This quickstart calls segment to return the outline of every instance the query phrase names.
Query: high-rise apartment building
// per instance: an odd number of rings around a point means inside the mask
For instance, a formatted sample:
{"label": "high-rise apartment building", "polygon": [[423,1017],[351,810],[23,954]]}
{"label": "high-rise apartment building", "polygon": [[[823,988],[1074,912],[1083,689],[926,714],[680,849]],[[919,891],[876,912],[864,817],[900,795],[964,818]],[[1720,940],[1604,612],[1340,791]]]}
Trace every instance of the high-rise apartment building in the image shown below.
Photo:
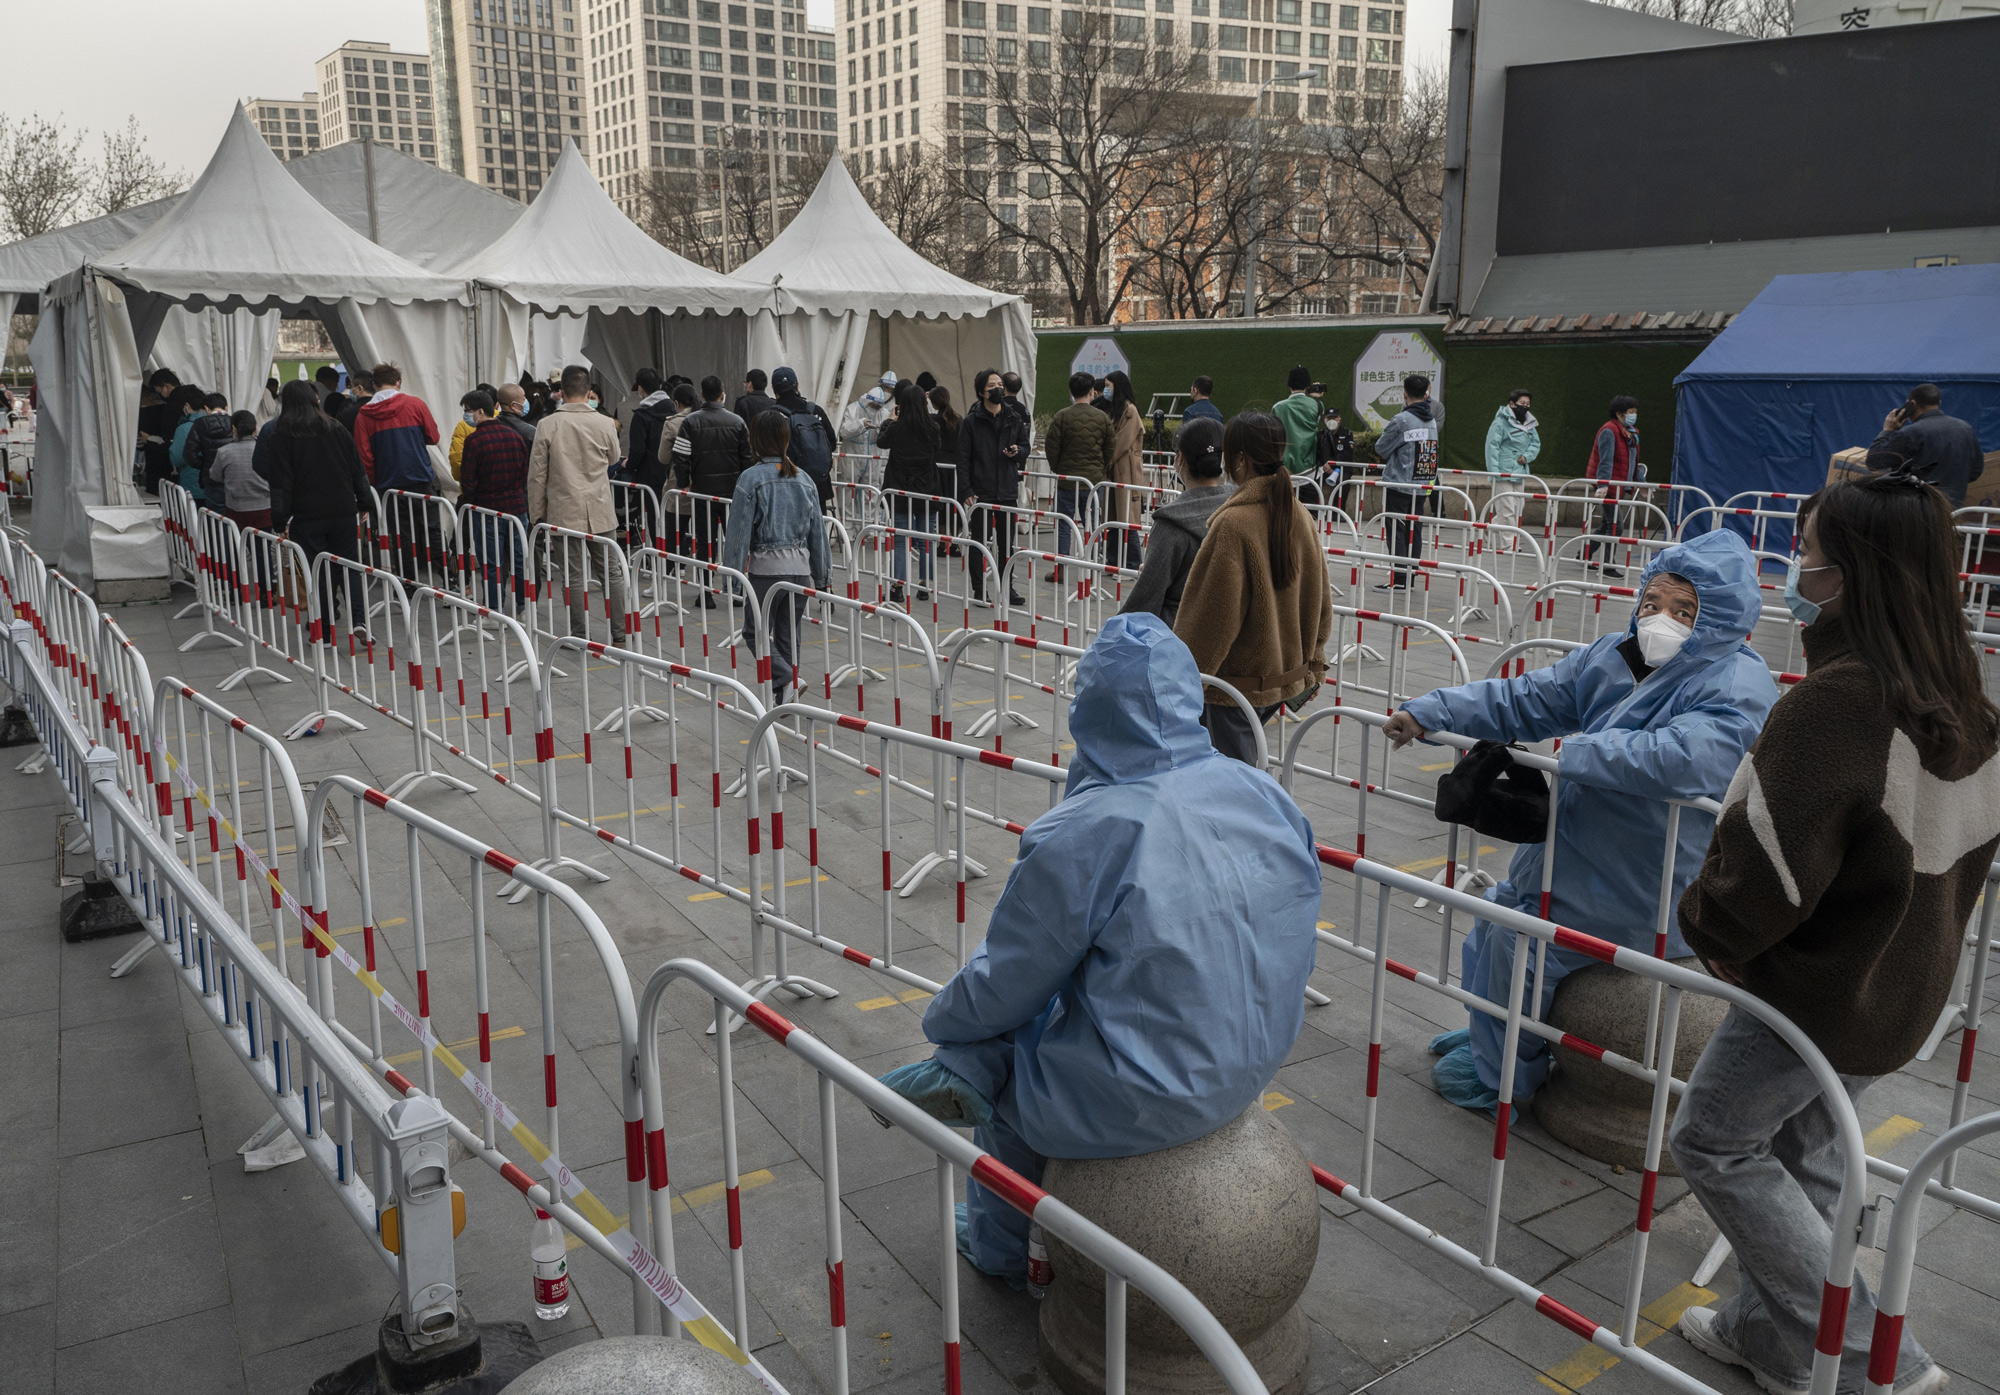
{"label": "high-rise apartment building", "polygon": [[586,152],[606,189],[635,221],[641,216],[648,170],[694,169],[705,164],[698,149],[759,150],[772,159],[771,141],[790,156],[833,150],[837,139],[838,83],[832,32],[808,26],[805,0],[769,0],[764,4],[740,4],[717,0],[589,0],[587,8],[587,87],[593,130]]}
{"label": "high-rise apartment building", "polygon": [[[1053,41],[1080,28],[1085,9],[1110,18],[1117,41],[1190,50],[1205,62],[1218,93],[1252,99],[1261,85],[1276,80],[1265,109],[1302,110],[1306,120],[1339,123],[1383,110],[1402,91],[1404,0],[1349,4],[1311,0],[1119,0],[1089,4],[1005,4],[979,0],[836,0],[845,80],[843,101],[850,169],[863,178],[885,161],[900,162],[917,139],[945,148],[957,124],[948,118],[963,98],[976,104],[998,71],[1049,66]],[[1324,73],[1292,84],[1283,81],[1315,68]],[[1287,99],[1294,91],[1306,94],[1302,104]]]}
{"label": "high-rise apartment building", "polygon": [[243,103],[269,146],[281,161],[295,159],[319,149],[321,142],[319,93],[309,91],[292,98],[246,98]]}
{"label": "high-rise apartment building", "polygon": [[348,41],[316,63],[318,116],[323,143],[329,145],[370,138],[433,165],[440,164],[432,61],[429,54],[393,52],[387,43]]}
{"label": "high-rise apartment building", "polygon": [[437,77],[441,146],[446,167],[510,197],[528,201],[540,190],[566,139],[589,150],[590,121],[585,96],[584,0],[427,0],[432,57]]}

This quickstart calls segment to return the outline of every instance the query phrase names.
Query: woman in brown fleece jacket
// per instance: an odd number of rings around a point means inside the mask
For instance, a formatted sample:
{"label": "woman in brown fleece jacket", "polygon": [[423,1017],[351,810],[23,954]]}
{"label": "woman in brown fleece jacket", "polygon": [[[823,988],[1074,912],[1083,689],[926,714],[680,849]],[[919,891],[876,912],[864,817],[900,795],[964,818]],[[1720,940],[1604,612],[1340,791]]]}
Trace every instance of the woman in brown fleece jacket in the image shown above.
{"label": "woman in brown fleece jacket", "polygon": [[[1222,453],[1236,491],[1211,515],[1207,532],[1189,573],[1174,628],[1193,653],[1200,673],[1221,678],[1243,693],[1262,724],[1287,702],[1295,708],[1317,693],[1327,667],[1325,651],[1331,628],[1331,595],[1323,555],[1309,515],[1296,499],[1284,462],[1287,438],[1283,424],[1265,413],[1241,413],[1227,424]],[[1201,718],[1217,751],[1254,765],[1256,736],[1249,719],[1230,697],[1209,688]]]}
{"label": "woman in brown fleece jacket", "polygon": [[[1807,675],[1777,703],[1730,786],[1703,869],[1678,906],[1683,934],[1719,978],[1746,987],[1791,1019],[1825,1055],[1853,1097],[1912,1059],[1947,1000],[1962,936],[2000,839],[2000,714],[1986,698],[1960,609],[1949,506],[1939,492],[1904,473],[1833,485],[1800,505],[1804,545],[1785,595],[1804,629]],[[1717,1308],[1689,1308],[1679,1328],[1699,1350],[1749,1370],[1766,1391],[1803,1391],[1808,1384],[1842,1165],[1834,1115],[1805,1065],[1767,1026],[1733,1007],[1693,1069],[1670,1139],[1681,1174],[1737,1252],[1740,1291]],[[1838,1388],[1859,1388],[1876,1312],[1866,1281],[1855,1275]],[[1948,1379],[1905,1328],[1895,1374],[1896,1395],[1927,1395]]]}

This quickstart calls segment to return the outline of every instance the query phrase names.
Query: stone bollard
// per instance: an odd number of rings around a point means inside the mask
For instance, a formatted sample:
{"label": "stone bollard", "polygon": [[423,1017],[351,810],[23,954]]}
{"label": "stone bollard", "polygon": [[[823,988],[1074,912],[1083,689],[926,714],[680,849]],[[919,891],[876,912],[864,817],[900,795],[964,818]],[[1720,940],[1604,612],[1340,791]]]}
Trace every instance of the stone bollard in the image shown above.
{"label": "stone bollard", "polygon": [[[1576,1052],[1556,1047],[1554,1070],[1532,1105],[1538,1122],[1563,1143],[1600,1162],[1642,1168],[1652,1102],[1652,1086]],[[1649,981],[1607,965],[1591,965],[1568,976],[1557,986],[1547,1019],[1550,1025],[1638,1062],[1645,1059],[1645,1033],[1653,984]],[[1684,1081],[1727,1010],[1725,1002],[1707,995],[1688,993],[1682,999],[1673,1074]],[[1662,1175],[1678,1175],[1670,1155],[1663,1146],[1660,1167]],[[1691,957],[1670,962],[1702,973],[1699,960]],[[1669,1099],[1667,1119],[1670,1128],[1676,1101]]]}
{"label": "stone bollard", "polygon": [[[1217,1317],[1259,1371],[1272,1395],[1294,1395],[1303,1389],[1311,1344],[1308,1323],[1296,1304],[1314,1269],[1320,1238],[1320,1209],[1310,1168],[1281,1122],[1257,1104],[1233,1121],[1201,1139],[1159,1152],[1119,1159],[1049,1160],[1044,1188],[1178,1278]],[[1041,1304],[1039,1354],[1045,1370],[1067,1395],[1100,1395],[1104,1387],[1104,1279],[1100,1268],[1044,1231],[1056,1278]],[[1153,1302],[1132,1286],[1127,1291],[1127,1389],[1135,1395],[1216,1395],[1227,1387],[1190,1338]]]}
{"label": "stone bollard", "polygon": [[505,1387],[509,1395],[763,1395],[764,1385],[746,1369],[688,1339],[672,1339],[660,1336],[633,1336],[604,1339],[572,1347],[543,1361]]}

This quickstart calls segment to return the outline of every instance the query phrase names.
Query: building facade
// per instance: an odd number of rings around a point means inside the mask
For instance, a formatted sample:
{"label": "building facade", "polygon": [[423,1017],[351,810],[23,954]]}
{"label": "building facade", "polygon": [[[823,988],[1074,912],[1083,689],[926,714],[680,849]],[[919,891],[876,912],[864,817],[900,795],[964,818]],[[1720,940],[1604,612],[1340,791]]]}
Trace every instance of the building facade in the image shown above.
{"label": "building facade", "polygon": [[737,4],[719,0],[590,0],[587,16],[587,93],[593,129],[586,151],[605,188],[635,221],[644,214],[644,191],[651,171],[695,170],[713,165],[721,150],[761,152],[768,167],[803,155],[832,153],[837,141],[838,82],[832,32],[808,26],[805,0],[773,0],[766,4]]}
{"label": "building facade", "polygon": [[567,140],[588,151],[591,128],[585,81],[585,0],[427,0],[433,63],[437,74],[440,146],[448,168],[509,197],[529,201],[538,193]]}
{"label": "building facade", "polygon": [[320,96],[310,91],[292,98],[245,98],[243,105],[255,121],[260,133],[278,158],[288,161],[316,151],[322,145]]}
{"label": "building facade", "polygon": [[405,154],[434,165],[440,164],[432,59],[429,54],[394,52],[386,42],[348,41],[315,64],[319,124],[326,146],[364,138],[391,145]]}

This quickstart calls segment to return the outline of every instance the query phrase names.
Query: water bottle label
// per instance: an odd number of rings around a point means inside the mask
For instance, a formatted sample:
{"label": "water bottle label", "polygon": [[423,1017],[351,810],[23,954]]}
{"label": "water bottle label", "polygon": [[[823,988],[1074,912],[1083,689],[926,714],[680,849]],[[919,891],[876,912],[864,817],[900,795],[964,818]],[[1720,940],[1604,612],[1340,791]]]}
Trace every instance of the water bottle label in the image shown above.
{"label": "water bottle label", "polygon": [[552,1263],[535,1263],[533,1281],[535,1301],[539,1306],[550,1307],[566,1302],[568,1298],[568,1284],[566,1260],[560,1259]]}

